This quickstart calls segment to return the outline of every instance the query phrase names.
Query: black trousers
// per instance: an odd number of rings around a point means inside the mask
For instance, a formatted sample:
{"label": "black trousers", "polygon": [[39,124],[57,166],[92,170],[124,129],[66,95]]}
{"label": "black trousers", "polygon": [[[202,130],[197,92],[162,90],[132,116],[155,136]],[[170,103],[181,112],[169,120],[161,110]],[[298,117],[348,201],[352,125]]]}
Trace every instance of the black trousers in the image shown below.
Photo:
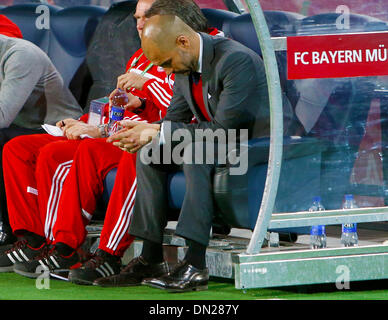
{"label": "black trousers", "polygon": [[[186,190],[176,229],[176,235],[198,242],[206,246],[208,245],[214,214],[213,187],[214,164],[151,164],[144,163],[140,155],[142,153],[138,151],[137,162],[137,190],[133,214],[129,232],[130,234],[140,238],[158,243],[162,243],[164,230],[168,222],[169,211],[168,202],[168,175],[179,170],[183,170],[186,182]],[[162,148],[158,148],[156,152],[162,153]],[[161,154],[159,158],[164,158]],[[150,148],[146,145],[145,149]]]}
{"label": "black trousers", "polygon": [[24,128],[14,125],[9,126],[11,127],[0,129],[0,171],[0,219],[5,227],[9,227],[8,210],[7,211],[6,195],[4,183],[3,172],[3,158],[2,154],[4,145],[13,138],[19,136],[23,135],[36,134],[40,134],[46,132],[42,129],[32,129]]}

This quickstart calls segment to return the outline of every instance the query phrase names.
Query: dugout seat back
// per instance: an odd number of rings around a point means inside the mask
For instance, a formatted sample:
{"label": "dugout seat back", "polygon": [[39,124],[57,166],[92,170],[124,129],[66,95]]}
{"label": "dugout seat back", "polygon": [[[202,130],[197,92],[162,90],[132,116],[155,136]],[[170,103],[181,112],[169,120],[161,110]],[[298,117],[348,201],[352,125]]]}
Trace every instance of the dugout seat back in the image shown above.
{"label": "dugout seat back", "polygon": [[[308,136],[316,138],[328,144],[328,149],[322,154],[321,183],[321,195],[324,206],[328,209],[337,209],[341,207],[345,193],[353,193],[350,179],[361,141],[365,133],[366,123],[376,83],[376,77],[359,77],[357,78],[318,79],[307,79],[295,81],[299,97],[295,106],[296,112],[306,129]],[[341,14],[331,13],[309,16],[300,21],[297,31],[297,35],[306,35],[329,34],[380,31],[387,30],[387,24],[374,18],[362,15],[350,14],[349,19],[349,29],[338,29],[338,22]]]}
{"label": "dugout seat back", "polygon": [[[243,44],[257,53],[262,56],[261,50],[252,19],[249,13],[246,13],[234,18],[232,21],[226,21],[230,24],[228,27],[230,37],[235,40]],[[270,32],[271,37],[277,37],[292,36],[296,34],[297,22],[305,17],[296,13],[280,11],[264,11],[264,15]]]}
{"label": "dugout seat back", "polygon": [[235,18],[239,16],[239,14],[232,12],[224,10],[218,9],[205,8],[201,10],[208,21],[209,26],[216,28],[219,30],[224,32],[225,36],[228,36],[230,32],[229,31],[230,21]]}
{"label": "dugout seat back", "polygon": [[[30,41],[39,47],[45,52],[48,53],[49,44],[50,40],[50,28],[43,28],[43,21],[38,17],[42,17],[42,13],[46,12],[50,13],[49,14],[48,18],[50,22],[52,17],[51,16],[63,8],[57,6],[47,5],[42,6],[42,4],[38,3],[32,3],[30,4],[22,4],[5,7],[0,9],[0,13],[6,16],[14,22],[20,29],[23,35],[23,39]],[[48,7],[48,11],[41,11],[43,10],[47,10]],[[41,8],[46,7],[43,9]]]}
{"label": "dugout seat back", "polygon": [[[87,49],[90,41],[100,20],[106,11],[104,8],[96,6],[77,6],[63,9],[53,14],[51,25],[51,30],[48,54],[51,59],[63,78],[66,86],[70,87],[72,81],[72,88],[77,89],[73,93],[77,92],[76,97],[79,101],[82,95],[78,89],[88,91],[91,85],[90,75],[87,69],[83,69],[86,57]],[[80,68],[84,70],[82,73]]]}

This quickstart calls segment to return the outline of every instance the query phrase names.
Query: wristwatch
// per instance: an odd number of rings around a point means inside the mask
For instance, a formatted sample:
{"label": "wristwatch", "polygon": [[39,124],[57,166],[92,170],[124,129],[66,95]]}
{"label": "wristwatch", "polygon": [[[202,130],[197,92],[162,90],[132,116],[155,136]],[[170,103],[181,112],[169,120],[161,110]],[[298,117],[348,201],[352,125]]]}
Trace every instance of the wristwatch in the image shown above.
{"label": "wristwatch", "polygon": [[102,138],[108,137],[108,129],[107,131],[108,125],[106,124],[99,124],[101,125],[97,125],[97,127],[99,130],[100,134]]}

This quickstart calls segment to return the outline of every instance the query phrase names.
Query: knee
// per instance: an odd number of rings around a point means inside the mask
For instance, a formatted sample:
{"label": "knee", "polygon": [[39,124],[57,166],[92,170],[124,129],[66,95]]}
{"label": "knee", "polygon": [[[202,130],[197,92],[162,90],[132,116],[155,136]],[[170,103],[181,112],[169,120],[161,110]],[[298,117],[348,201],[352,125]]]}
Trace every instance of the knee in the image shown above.
{"label": "knee", "polygon": [[29,144],[27,139],[26,136],[18,136],[5,143],[5,144],[2,151],[3,155],[3,159],[21,158],[23,161],[27,161],[36,156],[36,153],[33,152],[33,150],[29,150],[27,147]]}
{"label": "knee", "polygon": [[20,150],[21,148],[25,148],[29,145],[29,141],[30,137],[28,136],[19,136],[15,137],[7,142],[6,143],[5,139],[1,133],[0,136],[0,144],[3,144],[4,142],[4,150],[5,148],[5,147],[10,150]]}
{"label": "knee", "polygon": [[183,165],[183,171],[186,178],[186,185],[187,187],[191,186],[195,188],[197,188],[201,183],[205,183],[205,182],[209,185],[213,184],[212,183],[214,172],[214,165],[202,164],[196,164],[186,165],[187,164]]}
{"label": "knee", "polygon": [[106,142],[99,139],[85,139],[80,142],[78,149],[77,147],[77,155],[82,154],[83,157],[95,158],[101,155],[100,150],[102,147],[106,146]]}
{"label": "knee", "polygon": [[57,164],[70,160],[67,158],[72,158],[72,157],[66,149],[66,145],[67,141],[59,141],[55,142],[52,142],[42,147],[41,147],[37,161],[37,165],[39,166],[41,165],[46,166],[53,163]]}

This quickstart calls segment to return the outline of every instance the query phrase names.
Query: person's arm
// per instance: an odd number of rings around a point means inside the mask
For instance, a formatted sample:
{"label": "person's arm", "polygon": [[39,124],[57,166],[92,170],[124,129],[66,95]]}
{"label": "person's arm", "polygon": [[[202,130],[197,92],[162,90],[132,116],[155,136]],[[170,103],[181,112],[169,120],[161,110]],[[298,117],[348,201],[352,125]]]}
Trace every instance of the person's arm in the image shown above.
{"label": "person's arm", "polygon": [[[162,129],[163,129],[159,122],[152,123],[143,123],[135,121],[122,121],[122,125],[125,129],[121,130],[107,139],[107,141],[111,143],[125,151],[131,152],[135,152],[139,149]],[[172,121],[179,121],[183,123],[189,123],[193,116],[193,114],[179,88],[179,84],[175,82],[173,91],[173,95],[170,106],[164,119],[168,119]],[[142,134],[143,129],[148,131],[147,135]],[[163,137],[161,137],[161,141],[163,141]]]}
{"label": "person's arm", "polygon": [[15,119],[22,108],[33,91],[44,71],[44,66],[41,59],[35,51],[31,50],[32,51],[15,50],[6,60],[3,67],[4,71],[4,79],[1,84],[0,93],[0,128],[6,128],[10,126]]}
{"label": "person's arm", "polygon": [[154,105],[160,110],[161,110],[161,114],[165,115],[170,105],[173,94],[173,91],[168,83],[164,81],[164,82],[159,81],[156,79],[149,79],[143,86],[142,90],[146,95],[148,100],[151,100]]}
{"label": "person's arm", "polygon": [[[142,93],[146,98],[148,100],[162,112],[162,114],[166,114],[168,108],[173,94],[172,90],[167,82],[163,81],[153,78],[150,79],[142,75],[138,74],[134,72],[128,72],[118,77],[117,87],[126,90],[130,90],[134,88],[142,92]],[[163,76],[166,77],[164,73],[163,72]]]}

